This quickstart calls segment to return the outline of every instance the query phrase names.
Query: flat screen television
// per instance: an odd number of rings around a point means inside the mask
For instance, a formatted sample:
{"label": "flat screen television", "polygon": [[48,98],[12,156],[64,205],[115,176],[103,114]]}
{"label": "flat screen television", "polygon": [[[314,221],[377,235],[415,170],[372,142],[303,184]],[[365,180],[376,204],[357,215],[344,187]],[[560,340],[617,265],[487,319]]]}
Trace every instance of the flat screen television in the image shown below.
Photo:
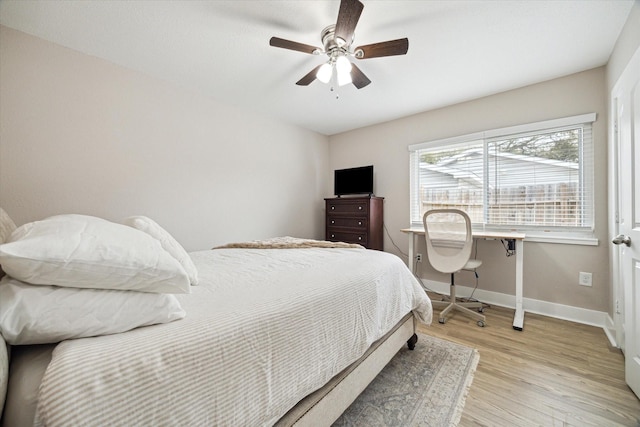
{"label": "flat screen television", "polygon": [[374,194],[373,187],[373,165],[359,167],[335,170],[334,173],[334,194],[339,197],[345,195],[367,194],[372,195]]}

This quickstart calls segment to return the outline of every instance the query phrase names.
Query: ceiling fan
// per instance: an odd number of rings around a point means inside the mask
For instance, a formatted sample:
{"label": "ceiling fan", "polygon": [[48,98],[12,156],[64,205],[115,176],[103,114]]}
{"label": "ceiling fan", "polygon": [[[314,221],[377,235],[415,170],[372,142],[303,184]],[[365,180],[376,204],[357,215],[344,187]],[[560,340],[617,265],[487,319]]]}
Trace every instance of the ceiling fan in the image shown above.
{"label": "ceiling fan", "polygon": [[326,27],[321,33],[323,49],[313,46],[276,37],[270,38],[270,46],[293,50],[316,55],[326,54],[330,58],[327,62],[316,67],[298,81],[297,85],[306,86],[317,79],[324,83],[330,82],[334,75],[339,86],[351,83],[359,90],[371,83],[368,77],[354,64],[348,58],[353,57],[359,60],[386,56],[403,55],[408,52],[408,39],[404,38],[360,46],[353,48],[354,32],[364,6],[359,0],[341,0],[336,24]]}

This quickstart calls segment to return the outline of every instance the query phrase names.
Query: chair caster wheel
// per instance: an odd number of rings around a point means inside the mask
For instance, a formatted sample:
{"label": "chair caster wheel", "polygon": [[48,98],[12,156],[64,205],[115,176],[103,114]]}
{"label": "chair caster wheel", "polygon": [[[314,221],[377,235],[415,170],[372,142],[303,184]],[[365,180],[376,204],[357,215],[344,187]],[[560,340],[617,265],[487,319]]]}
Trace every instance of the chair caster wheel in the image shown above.
{"label": "chair caster wheel", "polygon": [[439,318],[439,320],[438,320],[440,324],[445,324],[445,319],[443,318]]}
{"label": "chair caster wheel", "polygon": [[484,307],[481,307],[476,310],[480,313],[483,313],[484,311]]}
{"label": "chair caster wheel", "polygon": [[479,327],[483,327],[485,326],[485,322],[481,320],[477,322],[477,324]]}

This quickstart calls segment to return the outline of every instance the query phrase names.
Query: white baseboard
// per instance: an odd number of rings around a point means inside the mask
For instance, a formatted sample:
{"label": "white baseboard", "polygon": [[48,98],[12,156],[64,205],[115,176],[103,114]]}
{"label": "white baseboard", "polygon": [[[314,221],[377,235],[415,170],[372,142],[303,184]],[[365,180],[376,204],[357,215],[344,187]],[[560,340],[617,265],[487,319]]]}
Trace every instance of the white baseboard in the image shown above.
{"label": "white baseboard", "polygon": [[614,320],[607,313],[606,323],[605,327],[603,327],[605,334],[613,347],[620,348],[620,347],[617,343],[616,336],[616,332]]}
{"label": "white baseboard", "polygon": [[[615,329],[611,318],[608,313],[561,304],[527,298],[523,298],[523,305],[525,312],[524,330],[526,330],[526,312],[533,313],[589,325],[603,328],[612,346],[617,347],[615,339]],[[473,294],[473,298],[492,305],[510,308],[515,308],[515,296],[481,289],[476,289]],[[437,293],[449,295],[449,283],[428,280],[422,279],[423,284],[426,289]],[[456,296],[464,298],[471,296],[474,288],[458,285],[456,285]]]}

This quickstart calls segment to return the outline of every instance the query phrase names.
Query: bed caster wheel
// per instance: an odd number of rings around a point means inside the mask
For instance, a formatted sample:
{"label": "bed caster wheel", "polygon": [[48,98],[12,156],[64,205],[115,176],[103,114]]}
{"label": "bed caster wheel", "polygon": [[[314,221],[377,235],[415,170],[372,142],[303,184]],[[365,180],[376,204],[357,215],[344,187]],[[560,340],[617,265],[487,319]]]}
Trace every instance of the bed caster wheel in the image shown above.
{"label": "bed caster wheel", "polygon": [[412,336],[407,342],[409,350],[414,350],[417,342],[418,341],[418,337],[417,334],[413,334]]}
{"label": "bed caster wheel", "polygon": [[443,318],[439,318],[438,320],[440,324],[445,324],[445,319]]}
{"label": "bed caster wheel", "polygon": [[483,327],[485,326],[485,322],[481,320],[480,319],[477,323],[477,324],[479,327]]}

